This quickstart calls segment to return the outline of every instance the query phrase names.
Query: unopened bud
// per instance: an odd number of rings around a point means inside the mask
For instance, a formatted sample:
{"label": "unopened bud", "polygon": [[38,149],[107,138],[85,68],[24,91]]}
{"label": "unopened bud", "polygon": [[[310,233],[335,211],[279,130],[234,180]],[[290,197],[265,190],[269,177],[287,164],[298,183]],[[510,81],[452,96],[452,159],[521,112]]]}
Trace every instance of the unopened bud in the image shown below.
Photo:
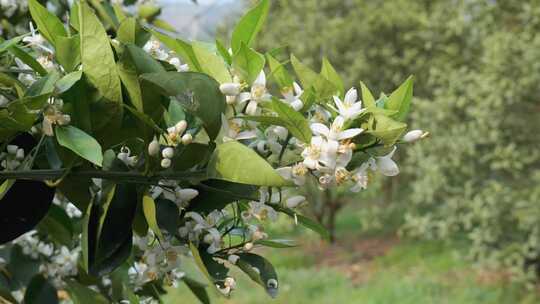
{"label": "unopened bud", "polygon": [[161,167],[166,169],[170,167],[172,163],[172,162],[169,158],[165,158],[163,159],[162,159],[161,163]]}
{"label": "unopened bud", "polygon": [[278,288],[278,283],[276,279],[269,279],[267,282],[267,287],[270,288],[274,289]]}
{"label": "unopened bud", "polygon": [[11,154],[15,155],[16,154],[18,150],[18,146],[14,145],[8,145],[7,148],[6,147],[8,153]]}
{"label": "unopened bud", "polygon": [[155,137],[152,142],[151,141],[148,147],[148,151],[149,155],[153,157],[157,157],[159,155],[160,149],[160,145],[157,139]]}
{"label": "unopened bud", "polygon": [[163,158],[170,159],[174,157],[174,152],[175,152],[173,148],[171,147],[166,147],[162,152],[162,154]]}
{"label": "unopened bud", "polygon": [[16,153],[16,159],[19,160],[23,160],[24,158],[24,156],[25,154],[23,149],[18,149]]}
{"label": "unopened bud", "polygon": [[233,255],[230,255],[228,256],[228,260],[230,263],[234,265],[235,264],[236,264],[240,257],[237,255],[231,254]]}
{"label": "unopened bud", "polygon": [[220,85],[220,90],[224,95],[229,96],[235,96],[239,94],[241,89],[241,85],[238,83],[225,83]]}
{"label": "unopened bud", "polygon": [[403,141],[408,143],[412,143],[417,141],[421,139],[424,133],[422,130],[414,130],[407,132],[403,137]]}
{"label": "unopened bud", "polygon": [[182,144],[185,145],[189,145],[193,140],[193,136],[189,133],[187,133],[183,135],[181,139],[182,140]]}
{"label": "unopened bud", "polygon": [[246,251],[251,251],[253,249],[254,245],[253,243],[249,242],[247,243],[243,246],[243,249]]}
{"label": "unopened bud", "polygon": [[71,118],[70,115],[65,114],[61,116],[57,121],[59,125],[67,125],[71,122]]}
{"label": "unopened bud", "polygon": [[187,128],[187,122],[184,120],[182,120],[176,124],[175,127],[175,132],[180,135],[184,133]]}
{"label": "unopened bud", "polygon": [[295,208],[305,201],[306,201],[306,198],[303,196],[297,195],[299,196],[294,196],[286,200],[286,206],[291,209]]}

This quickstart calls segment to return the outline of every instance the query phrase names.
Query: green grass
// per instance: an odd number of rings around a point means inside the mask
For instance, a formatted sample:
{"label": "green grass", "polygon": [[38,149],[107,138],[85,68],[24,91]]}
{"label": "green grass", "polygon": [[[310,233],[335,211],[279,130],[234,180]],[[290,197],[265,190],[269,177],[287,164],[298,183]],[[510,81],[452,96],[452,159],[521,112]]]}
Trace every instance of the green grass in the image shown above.
{"label": "green grass", "polygon": [[[288,249],[266,249],[264,254],[274,265],[278,273],[280,281],[280,291],[276,299],[271,299],[261,287],[252,282],[242,272],[232,270],[231,275],[237,279],[237,289],[229,300],[210,292],[213,303],[224,304],[255,304],[264,303],[287,304],[324,304],[329,303],[352,304],[527,304],[540,303],[540,297],[533,292],[526,292],[519,286],[495,280],[495,283],[481,283],[471,264],[458,257],[455,249],[464,246],[456,243],[450,244],[432,241],[402,241],[385,254],[368,262],[357,259],[362,256],[362,252],[354,252],[354,243],[369,237],[387,238],[394,230],[399,218],[392,215],[383,227],[365,232],[361,236],[358,228],[366,215],[353,207],[342,213],[338,223],[338,235],[347,237],[341,241],[341,249],[336,253],[339,267],[327,267],[316,264],[319,252],[303,252],[307,248],[317,248],[318,239],[316,235],[295,227],[287,220],[282,220],[270,227],[271,236],[292,237],[311,246]],[[197,303],[196,299],[184,285],[165,296],[164,303]],[[351,280],[344,271],[354,267],[362,279],[358,280]],[[185,265],[188,273],[198,273],[187,258]],[[201,282],[205,280],[198,276]]]}

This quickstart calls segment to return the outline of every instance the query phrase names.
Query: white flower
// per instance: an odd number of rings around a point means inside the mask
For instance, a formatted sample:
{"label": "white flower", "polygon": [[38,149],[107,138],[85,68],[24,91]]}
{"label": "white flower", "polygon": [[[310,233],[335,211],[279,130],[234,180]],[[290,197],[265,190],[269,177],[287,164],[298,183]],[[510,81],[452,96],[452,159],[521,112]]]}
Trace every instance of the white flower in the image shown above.
{"label": "white flower", "polygon": [[9,101],[5,96],[1,95],[0,96],[0,107],[4,107]]}
{"label": "white flower", "polygon": [[370,166],[369,161],[365,163],[364,163],[353,173],[352,178],[353,182],[355,183],[353,187],[350,190],[355,193],[367,188],[368,182],[368,174],[367,170]]}
{"label": "white flower", "polygon": [[304,185],[306,180],[306,175],[308,172],[308,168],[302,163],[300,163],[293,166],[284,167],[276,169],[276,170],[284,179],[288,180],[292,180],[295,184],[295,185],[300,186]]}
{"label": "white flower", "polygon": [[182,64],[182,63],[178,57],[171,57],[168,62],[176,68],[178,72],[185,72],[189,71],[189,68],[188,64]]}
{"label": "white flower", "polygon": [[168,148],[163,149],[162,153],[162,157],[165,158],[171,159],[173,158],[175,153],[174,148],[170,147],[166,147]]}
{"label": "white flower", "polygon": [[273,222],[277,219],[278,215],[276,211],[271,207],[262,202],[251,201],[249,204],[249,209],[241,213],[241,215],[244,220],[248,220],[253,217],[261,221],[268,219]]}
{"label": "white flower", "polygon": [[293,84],[293,88],[290,89],[282,93],[285,99],[284,99],[286,103],[288,103],[291,107],[297,111],[301,110],[304,106],[303,102],[300,98],[303,93],[303,91],[301,87],[300,87],[298,83],[294,82]]}
{"label": "white flower", "polygon": [[183,189],[179,187],[175,190],[175,196],[177,204],[178,204],[182,207],[183,207],[192,200],[199,195],[199,193],[196,189],[186,188]]}
{"label": "white flower", "polygon": [[203,240],[205,243],[210,245],[207,249],[208,253],[212,254],[220,250],[221,248],[221,241],[222,243],[221,235],[219,232],[216,228],[211,228],[207,230],[208,234],[205,235]]}
{"label": "white flower", "polygon": [[339,145],[337,141],[325,141],[322,137],[318,136],[314,136],[311,141],[310,146],[306,147],[301,154],[304,159],[303,164],[308,168],[313,170],[317,170],[321,168],[321,162],[325,166],[334,167],[335,165]]}
{"label": "white flower", "polygon": [[356,88],[351,88],[346,94],[343,101],[338,97],[334,95],[334,101],[337,107],[339,114],[346,120],[353,119],[365,111],[365,109],[362,109],[362,102],[360,101],[357,102],[358,94]]}
{"label": "white flower", "polygon": [[187,133],[183,135],[181,139],[183,145],[189,145],[193,140],[193,136],[189,133]]}
{"label": "white flower", "polygon": [[26,43],[27,43],[28,46],[33,47],[37,47],[50,54],[54,54],[52,50],[46,46],[46,42],[42,35],[37,33],[37,29],[35,29],[32,22],[29,22],[30,31],[31,35],[29,36],[24,37],[22,41]]}
{"label": "white flower", "polygon": [[347,139],[352,138],[362,133],[364,129],[358,128],[354,128],[343,130],[345,120],[342,116],[337,116],[329,129],[325,124],[319,123],[315,123],[311,124],[311,129],[315,135],[321,135],[325,137],[329,140],[338,141]]}
{"label": "white flower", "polygon": [[258,107],[258,103],[268,101],[271,99],[271,95],[268,92],[266,86],[266,77],[264,71],[261,71],[257,78],[253,83],[251,87],[251,90],[248,94],[247,92],[239,94],[237,99],[239,103],[243,103],[249,100],[246,110],[246,114],[251,115],[256,115]]}
{"label": "white flower", "polygon": [[167,52],[162,48],[161,43],[157,40],[152,38],[151,40],[150,40],[144,45],[143,50],[155,58],[159,60],[165,61],[169,56]]}
{"label": "white flower", "polygon": [[222,116],[222,131],[224,135],[223,141],[239,140],[252,139],[257,137],[257,132],[253,129],[244,130],[246,125],[243,119],[236,118],[228,120],[223,114]]}
{"label": "white flower", "polygon": [[233,255],[229,255],[228,257],[228,261],[232,264],[233,264],[233,265],[237,263],[237,261],[241,258],[237,255],[231,254]]}
{"label": "white flower", "polygon": [[133,167],[137,165],[138,160],[137,156],[131,156],[131,152],[129,148],[124,146],[124,147],[121,148],[121,152],[117,155],[117,158],[121,161],[127,166],[129,167]]}
{"label": "white flower", "polygon": [[399,169],[397,165],[392,159],[393,156],[397,148],[397,147],[394,146],[393,150],[388,154],[384,156],[380,157],[375,157],[375,162],[373,163],[372,164],[371,168],[378,171],[382,174],[386,176],[395,176],[399,174]]}

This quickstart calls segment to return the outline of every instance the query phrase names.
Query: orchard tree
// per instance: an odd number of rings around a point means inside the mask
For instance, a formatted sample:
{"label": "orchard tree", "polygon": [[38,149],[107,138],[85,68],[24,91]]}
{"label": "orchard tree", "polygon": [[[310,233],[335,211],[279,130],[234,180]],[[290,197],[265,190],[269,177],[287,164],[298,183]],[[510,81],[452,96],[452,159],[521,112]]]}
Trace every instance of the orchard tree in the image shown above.
{"label": "orchard tree", "polygon": [[[298,188],[310,179],[323,189],[345,187],[357,190],[368,187],[368,174],[397,175],[398,168],[392,157],[397,145],[423,137],[418,131],[409,132],[402,141],[412,97],[411,77],[390,95],[375,99],[366,86],[361,87],[362,102],[356,89],[346,89],[340,76],[326,59],[321,73],[313,71],[293,55],[284,63],[274,58],[283,52],[258,53],[252,46],[268,14],[270,1],[263,0],[246,13],[234,28],[229,48],[219,41],[214,45],[180,40],[119,10],[112,10],[117,24],[98,17],[109,4],[82,0],[71,5],[69,23],[64,23],[35,0],[28,1],[36,31],[1,42],[0,163],[3,169],[0,173],[0,300],[16,303],[72,302],[77,303],[155,303],[166,291],[166,287],[185,283],[204,304],[209,301],[205,286],[228,298],[237,286],[228,269],[237,267],[275,298],[281,283],[270,261],[253,251],[258,247],[289,248],[294,243],[273,238],[264,231],[264,224],[282,215],[328,238],[328,233],[320,224],[299,212],[298,207],[306,203]],[[192,258],[209,283],[200,283],[183,272],[181,260]]]}

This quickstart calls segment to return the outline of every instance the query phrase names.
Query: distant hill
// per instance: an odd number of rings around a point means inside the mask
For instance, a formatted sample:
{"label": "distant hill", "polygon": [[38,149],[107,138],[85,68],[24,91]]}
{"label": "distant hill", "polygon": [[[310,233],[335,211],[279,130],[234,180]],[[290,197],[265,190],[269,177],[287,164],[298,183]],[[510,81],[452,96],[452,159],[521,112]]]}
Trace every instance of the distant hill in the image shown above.
{"label": "distant hill", "polygon": [[162,1],[163,8],[161,17],[175,27],[181,36],[185,38],[200,40],[213,40],[216,28],[228,20],[241,12],[243,7],[242,1],[210,0],[202,2],[196,5],[187,1],[169,1]]}

